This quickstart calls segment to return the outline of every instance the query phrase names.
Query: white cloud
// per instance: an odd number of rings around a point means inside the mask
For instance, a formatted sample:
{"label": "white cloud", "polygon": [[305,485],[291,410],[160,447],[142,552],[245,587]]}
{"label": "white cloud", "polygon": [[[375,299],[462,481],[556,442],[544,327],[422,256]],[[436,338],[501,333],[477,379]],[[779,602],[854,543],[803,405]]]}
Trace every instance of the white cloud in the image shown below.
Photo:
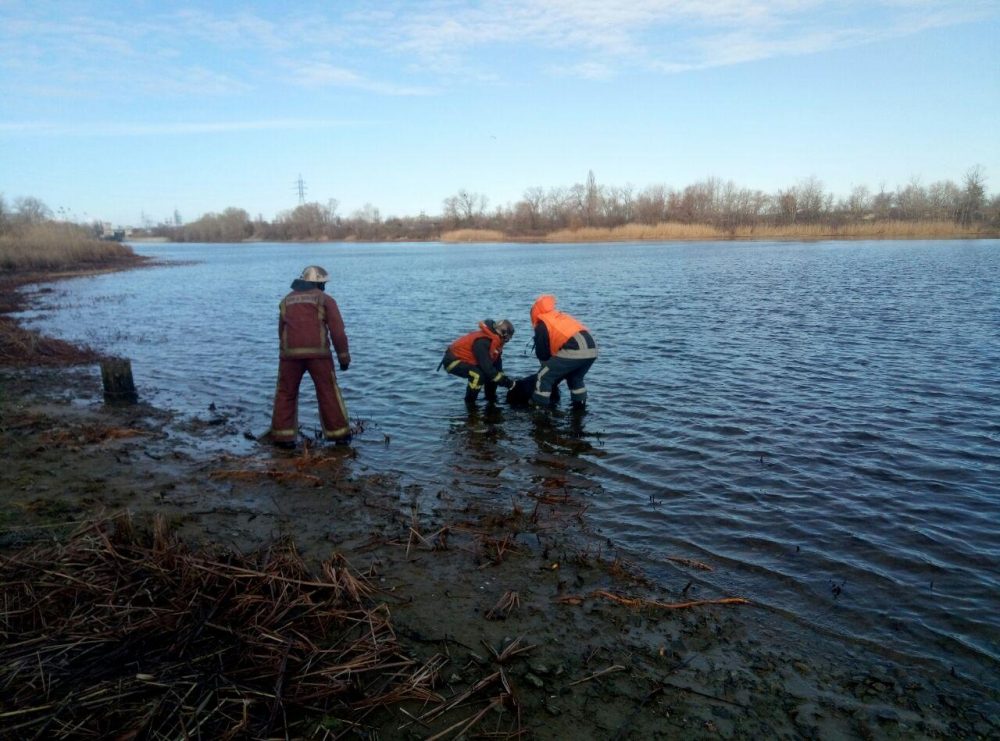
{"label": "white cloud", "polygon": [[543,4],[525,0],[511,0],[479,6],[442,5],[400,14],[394,27],[401,38],[397,45],[438,68],[454,66],[484,46],[527,45],[538,51],[554,50],[581,57],[576,62],[551,66],[554,72],[601,80],[618,71],[639,69],[666,72],[735,64],[772,57],[814,53],[998,15],[998,7],[989,0],[784,0],[551,0]]}
{"label": "white cloud", "polygon": [[367,79],[351,70],[320,61],[300,64],[286,63],[290,70],[290,76],[293,82],[304,87],[344,87],[360,89],[388,95],[406,96],[425,95],[432,93],[431,89],[423,87],[399,85]]}
{"label": "white cloud", "polygon": [[187,122],[173,122],[152,124],[140,123],[109,122],[76,125],[41,122],[0,122],[0,133],[33,135],[118,137],[123,136],[145,136],[219,134],[248,131],[319,129],[357,125],[362,122],[343,120],[294,119],[266,119],[262,120]]}
{"label": "white cloud", "polygon": [[208,2],[178,11],[165,4],[146,14],[124,5],[73,4],[74,13],[54,14],[48,5],[11,4],[0,27],[0,69],[17,71],[0,79],[0,92],[30,93],[30,86],[57,91],[89,86],[92,96],[135,90],[170,96],[239,94],[285,82],[313,88],[346,87],[382,95],[421,95],[458,78],[472,82],[500,78],[509,73],[492,55],[505,56],[534,69],[598,80],[638,71],[669,72],[733,64],[774,57],[813,53],[1000,15],[996,0],[547,0],[498,0],[488,3],[442,0],[422,3],[384,2],[373,9],[361,4],[328,4],[323,12],[247,5],[247,10],[227,14]]}
{"label": "white cloud", "polygon": [[591,80],[607,80],[613,78],[615,75],[614,71],[607,65],[597,62],[584,62],[574,65],[552,67],[553,75],[573,77]]}

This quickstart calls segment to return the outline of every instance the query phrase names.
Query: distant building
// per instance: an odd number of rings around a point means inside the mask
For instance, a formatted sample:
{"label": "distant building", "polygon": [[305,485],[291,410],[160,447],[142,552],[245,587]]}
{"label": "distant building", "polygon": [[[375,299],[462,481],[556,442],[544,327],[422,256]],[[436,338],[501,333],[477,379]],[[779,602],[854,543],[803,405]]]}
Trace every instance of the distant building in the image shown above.
{"label": "distant building", "polygon": [[122,241],[126,235],[126,229],[121,227],[113,227],[110,222],[102,222],[100,238],[107,241]]}

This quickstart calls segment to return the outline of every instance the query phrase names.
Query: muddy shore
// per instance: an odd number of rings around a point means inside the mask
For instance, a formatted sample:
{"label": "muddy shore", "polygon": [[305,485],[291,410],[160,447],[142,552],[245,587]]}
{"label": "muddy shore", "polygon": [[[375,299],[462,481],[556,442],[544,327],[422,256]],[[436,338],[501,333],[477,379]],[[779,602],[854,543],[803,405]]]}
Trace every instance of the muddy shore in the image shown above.
{"label": "muddy shore", "polygon": [[[526,482],[517,499],[486,510],[470,506],[449,474],[443,474],[433,511],[415,512],[407,491],[394,476],[362,470],[365,446],[391,443],[362,437],[352,447],[325,446],[288,453],[263,445],[246,457],[214,456],[212,441],[248,433],[208,408],[195,420],[141,404],[115,407],[102,404],[101,380],[93,353],[43,365],[21,363],[0,366],[0,554],[66,536],[80,523],[127,509],[139,520],[162,514],[188,543],[216,543],[247,551],[285,535],[292,538],[309,563],[341,553],[356,570],[370,574],[381,590],[401,644],[414,657],[445,656],[436,690],[446,698],[463,693],[497,662],[494,653],[516,640],[533,648],[506,661],[521,726],[531,738],[995,738],[1000,736],[1000,693],[963,677],[922,665],[907,665],[854,646],[843,644],[752,604],[752,595],[713,594],[699,586],[698,571],[713,565],[678,561],[668,583],[651,583],[640,567],[602,538],[587,523],[586,497],[557,473],[541,482]],[[389,708],[377,719],[381,738],[428,738],[448,726],[444,722],[431,728],[412,722],[412,707]],[[510,733],[509,715],[485,718],[471,734]],[[750,604],[689,604],[731,597],[751,597]]]}

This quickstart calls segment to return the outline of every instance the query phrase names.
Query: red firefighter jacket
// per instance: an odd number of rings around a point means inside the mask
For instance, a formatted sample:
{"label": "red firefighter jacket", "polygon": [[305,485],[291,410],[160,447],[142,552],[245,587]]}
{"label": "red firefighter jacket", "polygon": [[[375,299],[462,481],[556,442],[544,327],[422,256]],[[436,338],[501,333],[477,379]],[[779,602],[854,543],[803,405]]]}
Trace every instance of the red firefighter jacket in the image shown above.
{"label": "red firefighter jacket", "polygon": [[302,291],[294,290],[281,301],[279,307],[279,323],[280,357],[286,359],[324,358],[331,356],[331,341],[340,363],[350,362],[349,346],[342,319],[336,300],[319,289]]}

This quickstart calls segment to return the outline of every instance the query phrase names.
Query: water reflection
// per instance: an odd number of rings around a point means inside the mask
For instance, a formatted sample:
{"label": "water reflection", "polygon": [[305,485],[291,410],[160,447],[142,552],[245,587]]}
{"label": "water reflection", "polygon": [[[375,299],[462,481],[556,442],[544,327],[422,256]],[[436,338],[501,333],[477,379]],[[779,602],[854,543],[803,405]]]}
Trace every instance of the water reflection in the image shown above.
{"label": "water reflection", "polygon": [[496,460],[498,453],[498,444],[509,438],[504,422],[504,413],[502,408],[495,404],[487,404],[485,408],[477,406],[466,407],[465,414],[452,420],[448,433],[453,439],[453,448],[460,456],[465,452],[475,453],[477,458],[483,460]]}
{"label": "water reflection", "polygon": [[531,435],[540,452],[551,454],[560,454],[579,456],[598,453],[588,436],[585,427],[585,421],[588,410],[571,408],[564,410],[557,408],[533,409],[529,411],[531,422]]}

